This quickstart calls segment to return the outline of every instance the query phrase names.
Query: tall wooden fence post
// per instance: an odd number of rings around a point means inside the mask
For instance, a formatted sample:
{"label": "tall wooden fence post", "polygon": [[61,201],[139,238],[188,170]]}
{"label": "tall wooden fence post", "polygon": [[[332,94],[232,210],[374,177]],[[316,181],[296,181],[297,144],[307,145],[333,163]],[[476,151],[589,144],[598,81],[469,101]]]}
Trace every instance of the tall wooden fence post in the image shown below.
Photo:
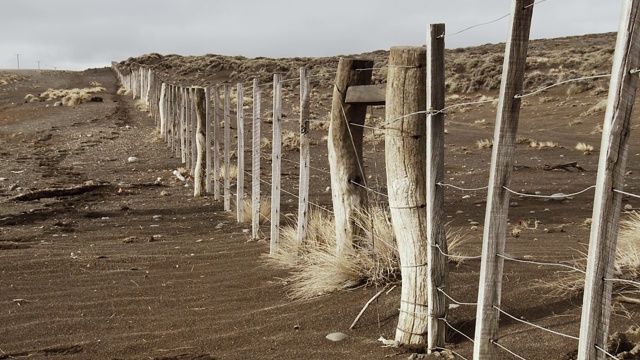
{"label": "tall wooden fence post", "polygon": [[305,67],[301,67],[300,70],[300,164],[299,187],[298,220],[297,228],[298,232],[298,240],[299,244],[304,244],[307,226],[309,199],[310,169],[310,149],[309,128],[310,106],[310,79],[308,71]]}
{"label": "tall wooden fence post", "polygon": [[499,314],[504,260],[501,256],[504,252],[506,236],[509,201],[509,192],[505,189],[509,187],[514,162],[513,157],[520,111],[521,99],[515,96],[522,93],[534,0],[513,0],[511,10],[511,19],[508,39],[506,47],[499,102],[497,112],[485,217],[476,322],[476,327],[473,360],[495,359],[496,347],[493,343],[497,340]]}
{"label": "tall wooden fence post", "polygon": [[196,114],[196,129],[195,134],[197,151],[196,156],[194,175],[194,196],[201,196],[204,194],[206,187],[206,141],[206,103],[205,90],[202,88],[194,88],[194,102]]}
{"label": "tall wooden fence post", "polygon": [[211,96],[210,87],[208,86],[204,89],[205,95],[205,130],[206,168],[206,191],[209,195],[212,191],[212,155],[211,148],[212,144],[211,139]]}
{"label": "tall wooden fence post", "polygon": [[244,172],[245,168],[244,159],[244,108],[244,88],[242,83],[237,83],[237,106],[236,110],[237,118],[237,163],[236,202],[237,222],[241,223],[244,222]]}
{"label": "tall wooden fence post", "polygon": [[190,103],[189,109],[191,116],[190,115],[191,131],[191,168],[192,172],[195,172],[197,157],[197,137],[196,126],[197,122],[196,105],[196,87],[190,87],[189,94]]}
{"label": "tall wooden fence post", "polygon": [[214,200],[220,200],[220,114],[219,110],[220,106],[220,89],[219,85],[214,85],[213,106],[213,140],[214,144],[213,149],[214,153],[213,158],[213,172],[214,194]]}
{"label": "tall wooden fence post", "polygon": [[281,92],[282,88],[281,79],[281,74],[274,74],[273,83],[273,118],[272,129],[273,133],[272,142],[272,177],[271,200],[270,254],[273,255],[277,251],[279,243],[280,211],[281,179],[281,146],[282,141],[281,118]]}
{"label": "tall wooden fence post", "polygon": [[367,108],[367,104],[346,104],[347,87],[358,85],[369,85],[371,80],[373,61],[360,59],[340,58],[334,85],[328,145],[328,155],[331,174],[331,181],[332,199],[336,230],[336,244],[338,254],[346,248],[352,246],[355,231],[353,222],[358,213],[367,208],[367,193],[364,187],[366,183],[362,160],[363,127]]}
{"label": "tall wooden fence post", "polygon": [[444,219],[444,188],[437,184],[444,182],[444,142],[445,138],[444,115],[441,111],[445,105],[445,48],[444,39],[441,35],[445,33],[445,24],[431,24],[429,32],[429,38],[427,42],[426,74],[427,78],[427,100],[426,107],[428,111],[426,125],[427,142],[426,167],[426,187],[427,239],[428,248],[427,253],[428,272],[427,282],[428,304],[428,348],[430,352],[445,345],[446,326],[441,319],[446,318],[447,310],[447,298],[440,290],[444,292],[448,291],[448,261],[443,253],[447,253],[447,245]]}
{"label": "tall wooden fence post", "polygon": [[224,177],[224,211],[231,211],[231,201],[230,178],[230,141],[231,143],[230,134],[230,88],[228,84],[224,84],[224,89],[224,162],[224,168],[225,172]]}
{"label": "tall wooden fence post", "polygon": [[167,118],[166,113],[167,103],[166,99],[167,97],[166,92],[167,94],[167,85],[163,82],[161,86],[160,101],[159,105],[160,125],[160,135],[164,138],[166,143],[166,122]]}
{"label": "tall wooden fence post", "polygon": [[608,341],[611,306],[612,282],[606,279],[613,278],[622,195],[614,190],[621,190],[624,186],[624,177],[632,115],[638,83],[638,75],[632,73],[640,64],[640,0],[624,0],[623,4],[622,19],[619,27],[603,129],[595,194],[583,301],[580,338],[578,350],[578,360],[605,359],[607,355],[595,348],[606,349]]}
{"label": "tall wooden fence post", "polygon": [[394,47],[390,50],[387,82],[386,105],[385,156],[390,212],[400,258],[402,285],[400,310],[395,340],[402,344],[427,344],[427,335],[427,257],[428,246],[424,240],[426,229],[426,164],[425,160],[426,148],[426,74],[425,70],[426,49],[419,47]]}
{"label": "tall wooden fence post", "polygon": [[258,79],[253,79],[253,97],[252,101],[253,105],[253,112],[252,120],[253,124],[252,131],[252,239],[258,239],[259,227],[261,212],[260,213],[261,199],[260,169],[261,143],[261,126],[260,122],[261,100],[261,95],[259,87]]}

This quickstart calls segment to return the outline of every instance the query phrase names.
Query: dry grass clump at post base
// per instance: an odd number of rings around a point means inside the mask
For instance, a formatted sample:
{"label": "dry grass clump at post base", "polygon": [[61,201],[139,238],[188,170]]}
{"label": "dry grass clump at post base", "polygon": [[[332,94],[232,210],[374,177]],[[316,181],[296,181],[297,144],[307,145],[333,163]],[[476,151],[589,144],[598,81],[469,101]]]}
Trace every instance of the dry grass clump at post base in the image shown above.
{"label": "dry grass clump at post base", "polygon": [[[237,165],[231,164],[229,164],[229,179],[231,180],[235,180],[237,179],[238,171]],[[220,166],[220,180],[222,180],[227,177],[225,166]]]}
{"label": "dry grass clump at post base", "polygon": [[[260,202],[259,219],[258,224],[265,224],[269,222],[271,214],[271,198],[266,196],[260,196]],[[243,200],[243,204],[244,216],[245,222],[250,222],[252,218],[253,214],[253,208],[252,199],[246,198]]]}
{"label": "dry grass clump at post base", "polygon": [[24,97],[25,103],[39,102],[41,100],[38,97],[32,94],[28,94]]}
{"label": "dry grass clump at post base", "polygon": [[363,236],[355,240],[354,248],[348,248],[338,255],[336,248],[334,219],[327,213],[322,211],[310,211],[309,216],[305,243],[299,246],[296,225],[282,227],[279,246],[275,254],[265,257],[267,263],[278,268],[287,269],[292,273],[287,280],[290,297],[297,299],[307,299],[340,290],[348,289],[367,284],[382,284],[398,280],[399,275],[398,256],[389,218],[385,211],[379,208],[372,208],[368,214],[359,214],[356,224],[362,230]]}
{"label": "dry grass clump at post base", "polygon": [[[323,211],[310,211],[305,244],[298,244],[297,225],[282,227],[279,246],[275,254],[264,257],[267,263],[273,266],[289,270],[291,274],[287,280],[290,297],[297,299],[307,299],[333,292],[365,285],[381,285],[398,281],[400,276],[399,261],[392,224],[387,210],[380,207],[371,207],[369,211],[356,216],[355,224],[361,230],[361,234],[354,242],[353,248],[346,249],[339,255],[336,250],[334,217]],[[459,250],[468,239],[461,231],[456,232],[448,231],[450,261],[459,265],[465,260]]]}
{"label": "dry grass clump at post base", "polygon": [[[616,252],[616,256],[614,268],[614,277],[635,282],[640,282],[640,213],[633,211],[628,214],[628,218],[621,221]],[[585,276],[583,272],[586,268],[587,259],[586,254],[582,253],[583,257],[578,259],[573,260],[572,265],[579,270],[565,271],[558,272],[556,280],[548,283],[541,283],[541,286],[549,290],[552,296],[575,296],[581,293],[584,289]],[[613,293],[620,300],[640,303],[640,286],[625,282],[613,282]]]}
{"label": "dry grass clump at post base", "polygon": [[134,106],[136,109],[137,110],[141,112],[148,112],[149,110],[149,106],[144,99],[138,99],[134,102]]}
{"label": "dry grass clump at post base", "polygon": [[117,90],[117,94],[120,95],[132,95],[132,91],[131,90],[127,90],[125,87],[121,87]]}

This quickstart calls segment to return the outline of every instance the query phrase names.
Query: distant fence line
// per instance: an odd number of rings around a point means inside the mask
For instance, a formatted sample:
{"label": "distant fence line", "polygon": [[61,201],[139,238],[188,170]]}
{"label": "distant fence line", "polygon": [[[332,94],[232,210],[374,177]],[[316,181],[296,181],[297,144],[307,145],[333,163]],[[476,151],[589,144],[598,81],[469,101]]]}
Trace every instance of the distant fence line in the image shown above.
{"label": "distant fence line", "polygon": [[[385,134],[390,209],[399,248],[403,285],[411,288],[403,291],[396,339],[401,343],[427,343],[429,352],[445,349],[444,334],[447,326],[458,332],[447,320],[448,302],[456,302],[448,293],[447,245],[444,233],[444,110],[444,24],[433,24],[425,48],[391,48],[387,85],[383,98],[386,107]],[[578,360],[616,358],[606,352],[610,313],[614,263],[631,117],[638,79],[635,74],[640,66],[640,41],[637,27],[640,23],[640,0],[624,0],[602,136],[603,140],[598,169],[580,334],[576,336],[565,335],[531,324],[535,327],[578,340]],[[498,341],[498,321],[501,315],[513,317],[500,308],[504,260],[516,260],[504,254],[506,239],[511,177],[534,0],[512,0],[509,37],[507,41],[488,189],[478,296],[477,308],[473,359],[494,359],[499,349],[521,358]],[[125,74],[114,61],[113,67],[122,85],[147,104],[160,134],[173,152],[187,167],[194,180],[194,197],[212,193],[215,200],[221,200],[220,183],[221,155],[224,168],[223,195],[224,209],[231,212],[230,158],[231,146],[231,104],[229,84],[206,87],[179,86],[159,81],[151,69],[142,67]],[[282,78],[276,73],[273,79],[271,181],[261,180],[261,85],[254,79],[252,86],[252,124],[251,171],[245,170],[244,145],[245,104],[244,85],[238,83],[236,116],[237,154],[236,213],[238,222],[244,220],[244,173],[251,174],[252,238],[259,238],[261,182],[271,185],[270,253],[277,251],[280,225],[280,196],[283,192],[298,197],[298,241],[303,242],[310,202],[309,107],[309,71],[300,68],[300,166],[298,195],[281,188],[282,134]],[[371,77],[371,62],[341,58],[336,76],[330,125],[329,157],[338,246],[348,246],[353,234],[349,224],[367,193],[362,161],[362,132],[366,107],[381,100],[367,87]],[[347,100],[350,87],[357,100]],[[415,149],[428,149],[423,154]]]}

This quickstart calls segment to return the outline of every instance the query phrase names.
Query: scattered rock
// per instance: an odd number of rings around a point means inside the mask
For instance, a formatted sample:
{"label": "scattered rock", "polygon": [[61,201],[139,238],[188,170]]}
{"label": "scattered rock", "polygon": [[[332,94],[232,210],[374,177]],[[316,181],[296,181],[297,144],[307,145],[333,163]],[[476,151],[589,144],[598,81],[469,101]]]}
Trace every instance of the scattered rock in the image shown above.
{"label": "scattered rock", "polygon": [[153,219],[154,221],[158,221],[162,220],[162,215],[153,215]]}
{"label": "scattered rock", "polygon": [[137,241],[139,239],[135,236],[129,236],[122,240],[123,243],[132,243]]}
{"label": "scattered rock", "polygon": [[334,332],[336,333],[331,333],[327,335],[326,336],[327,339],[332,341],[337,342],[345,340],[345,339],[349,336],[345,334],[340,332]]}
{"label": "scattered rock", "polygon": [[168,191],[164,190],[162,190],[160,194],[162,196],[170,196],[170,193]]}
{"label": "scattered rock", "polygon": [[128,156],[127,162],[130,163],[135,163],[140,161],[140,159],[134,156],[130,156],[129,158]]}

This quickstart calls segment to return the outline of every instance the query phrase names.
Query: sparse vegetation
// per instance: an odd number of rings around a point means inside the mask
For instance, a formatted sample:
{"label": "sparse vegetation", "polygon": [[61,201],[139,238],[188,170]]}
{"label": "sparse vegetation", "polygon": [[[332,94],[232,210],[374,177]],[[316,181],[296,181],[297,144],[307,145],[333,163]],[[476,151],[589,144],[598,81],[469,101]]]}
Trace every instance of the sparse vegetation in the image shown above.
{"label": "sparse vegetation", "polygon": [[479,140],[476,142],[476,146],[480,149],[484,149],[491,148],[493,147],[493,140],[491,139],[481,139],[483,140]]}
{"label": "sparse vegetation", "polygon": [[594,149],[592,145],[589,145],[585,143],[581,142],[580,142],[575,146],[576,150],[581,151],[582,151],[584,155],[590,155],[593,150]]}

